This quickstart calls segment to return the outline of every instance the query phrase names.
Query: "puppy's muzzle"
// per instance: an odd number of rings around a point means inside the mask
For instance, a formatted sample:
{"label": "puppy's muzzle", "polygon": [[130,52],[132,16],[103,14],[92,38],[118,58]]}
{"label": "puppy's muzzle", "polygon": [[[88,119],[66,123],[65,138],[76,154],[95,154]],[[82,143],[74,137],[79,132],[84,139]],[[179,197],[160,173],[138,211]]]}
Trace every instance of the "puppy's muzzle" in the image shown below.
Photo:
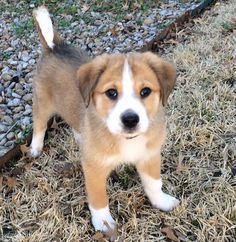
{"label": "puppy's muzzle", "polygon": [[125,130],[127,130],[129,132],[135,131],[136,128],[138,124],[140,119],[139,120],[139,116],[136,113],[131,110],[128,110],[124,112],[121,116],[121,120]]}

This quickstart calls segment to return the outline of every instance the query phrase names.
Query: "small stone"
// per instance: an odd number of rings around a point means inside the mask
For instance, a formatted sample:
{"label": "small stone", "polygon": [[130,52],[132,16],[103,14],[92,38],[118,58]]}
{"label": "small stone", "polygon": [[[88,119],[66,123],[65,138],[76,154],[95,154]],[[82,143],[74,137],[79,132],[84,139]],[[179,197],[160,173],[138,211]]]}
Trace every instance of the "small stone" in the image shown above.
{"label": "small stone", "polygon": [[19,62],[11,59],[7,62],[10,62],[8,63],[14,66],[16,66],[18,63]]}
{"label": "small stone", "polygon": [[29,117],[24,117],[21,121],[21,125],[25,126],[30,124],[31,122],[31,118]]}
{"label": "small stone", "polygon": [[9,140],[11,140],[16,137],[15,136],[14,132],[11,132],[7,134],[7,139]]}
{"label": "small stone", "polygon": [[31,101],[32,99],[32,94],[29,93],[25,95],[24,94],[23,99],[25,101]]}
{"label": "small stone", "polygon": [[25,106],[25,110],[29,110],[28,109],[32,110],[32,109],[31,105],[27,104]]}
{"label": "small stone", "polygon": [[19,98],[20,100],[21,96],[19,94],[12,92],[11,96],[12,94],[12,97]]}
{"label": "small stone", "polygon": [[[17,40],[12,40],[11,42],[11,46],[14,47],[16,47],[19,43],[20,39],[15,39]],[[18,19],[13,20],[16,21]]]}
{"label": "small stone", "polygon": [[27,52],[23,52],[21,58],[24,62],[28,62],[28,61],[30,58],[29,54]]}
{"label": "small stone", "polygon": [[23,90],[23,88],[21,84],[20,83],[16,83],[15,88],[17,90]]}
{"label": "small stone", "polygon": [[154,19],[150,17],[149,17],[145,19],[144,22],[145,25],[149,25],[153,23],[154,21]]}
{"label": "small stone", "polygon": [[11,82],[8,88],[11,89],[15,86],[16,83],[15,82]]}
{"label": "small stone", "polygon": [[23,90],[24,89],[19,89],[14,91],[22,97],[25,93]]}
{"label": "small stone", "polygon": [[21,118],[22,117],[22,113],[17,113],[13,115],[14,120],[17,120]]}
{"label": "small stone", "polygon": [[0,124],[0,132],[6,132],[8,129],[9,128],[5,125],[1,123]]}
{"label": "small stone", "polygon": [[0,83],[0,96],[1,94],[4,90],[4,86]]}
{"label": "small stone", "polygon": [[21,106],[14,108],[13,112],[16,113],[18,113],[22,111],[23,110],[25,109]]}
{"label": "small stone", "polygon": [[0,138],[0,146],[3,146],[7,141],[7,139],[6,138],[2,138],[1,140]]}
{"label": "small stone", "polygon": [[12,146],[14,145],[14,141],[9,141],[5,143],[6,148],[7,147]]}
{"label": "small stone", "polygon": [[2,119],[3,121],[9,124],[12,124],[13,123],[13,119],[9,116],[4,116]]}
{"label": "small stone", "polygon": [[23,114],[24,115],[26,115],[24,116],[28,115],[32,113],[32,110],[28,109],[24,111]]}
{"label": "small stone", "polygon": [[28,63],[23,61],[21,63],[23,69],[25,69],[28,65]]}
{"label": "small stone", "polygon": [[35,59],[30,59],[29,62],[30,65],[34,65],[36,63]]}
{"label": "small stone", "polygon": [[2,75],[2,79],[6,81],[10,81],[11,80],[11,76],[9,74],[5,73]]}
{"label": "small stone", "polygon": [[160,12],[159,12],[161,16],[166,16],[168,11],[164,9],[165,10],[160,10]]}
{"label": "small stone", "polygon": [[19,106],[21,101],[21,100],[17,98],[13,98],[15,99],[9,101],[7,105],[10,107]]}

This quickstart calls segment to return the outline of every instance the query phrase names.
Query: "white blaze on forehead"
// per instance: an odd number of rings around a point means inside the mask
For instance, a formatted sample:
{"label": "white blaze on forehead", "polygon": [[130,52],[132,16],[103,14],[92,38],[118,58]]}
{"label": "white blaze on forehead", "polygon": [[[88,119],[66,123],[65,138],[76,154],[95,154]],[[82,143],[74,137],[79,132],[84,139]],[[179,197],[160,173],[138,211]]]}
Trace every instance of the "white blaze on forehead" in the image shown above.
{"label": "white blaze on forehead", "polygon": [[134,84],[132,78],[132,73],[129,65],[128,62],[127,58],[126,57],[124,64],[122,78],[122,94],[123,98],[125,96],[130,96],[134,95]]}

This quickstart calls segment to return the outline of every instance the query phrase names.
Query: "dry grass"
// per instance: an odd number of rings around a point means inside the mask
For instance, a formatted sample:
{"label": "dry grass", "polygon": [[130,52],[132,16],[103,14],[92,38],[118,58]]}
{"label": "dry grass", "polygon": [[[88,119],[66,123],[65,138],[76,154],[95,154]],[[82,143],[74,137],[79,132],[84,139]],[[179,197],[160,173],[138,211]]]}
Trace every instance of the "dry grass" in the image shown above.
{"label": "dry grass", "polygon": [[[169,121],[169,132],[168,139],[163,151],[163,171],[164,189],[181,199],[181,205],[171,213],[164,213],[151,207],[143,192],[138,176],[132,167],[121,167],[109,180],[110,205],[112,213],[117,220],[119,225],[118,231],[119,241],[169,241],[161,228],[171,227],[168,229],[174,232],[179,241],[236,241],[236,177],[232,175],[236,154],[236,110],[235,106],[236,88],[236,53],[235,24],[230,23],[236,11],[235,0],[225,3],[221,3],[208,12],[201,18],[196,20],[195,26],[191,30],[190,36],[187,29],[178,34],[180,42],[176,47],[170,47],[166,52],[167,58],[175,62],[179,72],[178,83],[169,103],[168,111]],[[0,180],[0,224],[1,241],[90,241],[94,240],[94,233],[91,223],[84,190],[84,181],[79,160],[79,153],[69,129],[61,129],[60,134],[54,135],[54,131],[49,133],[50,138],[47,143],[50,148],[43,156],[31,163],[26,164],[26,160],[22,159],[18,166],[24,165],[27,171],[16,179],[10,179],[6,174]]]}

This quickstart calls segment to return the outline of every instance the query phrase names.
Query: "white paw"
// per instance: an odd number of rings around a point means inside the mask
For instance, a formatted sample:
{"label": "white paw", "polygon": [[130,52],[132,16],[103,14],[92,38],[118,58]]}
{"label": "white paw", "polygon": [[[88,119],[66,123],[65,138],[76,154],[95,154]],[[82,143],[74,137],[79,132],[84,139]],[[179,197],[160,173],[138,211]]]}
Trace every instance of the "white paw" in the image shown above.
{"label": "white paw", "polygon": [[42,148],[40,148],[30,147],[30,150],[29,155],[32,157],[36,158],[40,156],[42,152]]}
{"label": "white paw", "polygon": [[153,200],[151,201],[153,206],[160,209],[161,210],[166,212],[170,211],[176,207],[177,206],[178,206],[180,201],[174,197],[167,194],[161,191],[160,193],[156,194],[155,199],[151,199]]}
{"label": "white paw", "polygon": [[36,158],[37,157],[41,155],[43,147],[44,136],[44,132],[39,133],[34,135],[33,136],[30,148],[30,153],[29,155]]}
{"label": "white paw", "polygon": [[110,234],[110,232],[115,231],[116,227],[116,223],[112,217],[110,213],[109,208],[107,207],[100,209],[95,209],[90,206],[89,207],[91,212],[92,218],[92,223],[96,231],[98,231],[98,230],[103,232],[106,234]]}

